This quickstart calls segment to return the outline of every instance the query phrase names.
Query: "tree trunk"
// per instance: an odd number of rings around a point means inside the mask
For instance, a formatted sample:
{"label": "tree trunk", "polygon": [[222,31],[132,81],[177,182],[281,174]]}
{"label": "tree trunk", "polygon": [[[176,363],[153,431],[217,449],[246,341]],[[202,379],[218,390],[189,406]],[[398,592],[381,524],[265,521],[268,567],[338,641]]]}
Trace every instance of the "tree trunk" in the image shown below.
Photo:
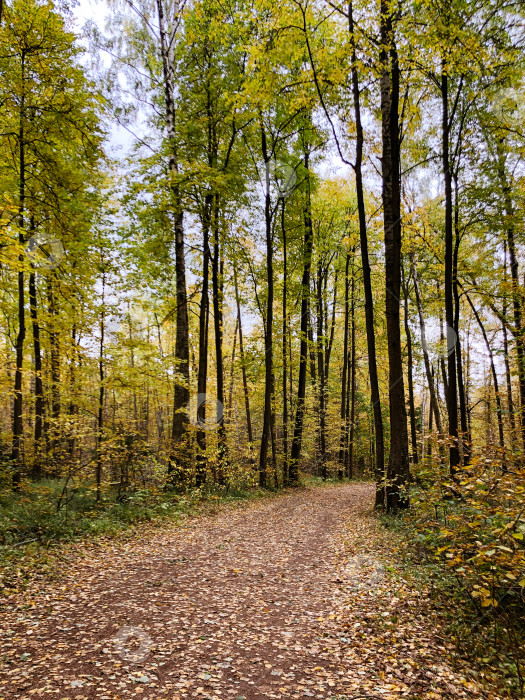
{"label": "tree trunk", "polygon": [[[442,108],[442,158],[445,187],[445,282],[444,286],[445,304],[445,317],[448,336],[448,328],[454,329],[455,318],[454,307],[454,291],[455,277],[454,273],[453,210],[452,187],[452,172],[450,164],[450,147],[449,143],[450,129],[448,97],[448,77],[445,63],[443,63],[441,82]],[[449,452],[450,470],[451,476],[455,477],[460,458],[458,443],[458,420],[457,397],[456,362],[456,351],[453,347],[448,353],[448,378],[447,406],[448,418],[448,431],[451,442]]]}
{"label": "tree trunk", "polygon": [[246,363],[244,348],[242,328],[242,320],[238,287],[237,274],[237,269],[234,262],[234,280],[237,311],[237,316],[239,327],[239,343],[240,359],[242,372],[243,386],[247,424],[248,440],[251,451],[251,446],[253,442],[253,437],[250,408],[248,386],[247,382]]}
{"label": "tree trunk", "polygon": [[197,388],[197,423],[198,427],[197,434],[198,451],[196,457],[196,487],[202,486],[206,480],[206,432],[202,429],[205,424],[206,396],[208,364],[208,335],[209,313],[209,260],[210,256],[209,239],[209,233],[212,203],[212,195],[208,193],[205,197],[202,225],[203,245],[203,265],[201,298],[199,314],[199,358]]}
{"label": "tree trunk", "polygon": [[[429,420],[428,425],[429,435],[427,449],[427,457],[430,459],[432,456],[432,441],[433,421],[433,417],[434,413],[430,406],[429,411]],[[432,365],[431,374],[432,382],[433,384],[434,377],[435,371],[434,373],[434,368]]]}
{"label": "tree trunk", "polygon": [[42,361],[40,337],[40,328],[38,320],[36,277],[34,270],[30,272],[29,283],[30,313],[32,322],[35,380],[35,419],[34,430],[35,450],[32,474],[33,479],[38,480],[42,477],[42,446],[44,411],[44,398],[42,372]]}
{"label": "tree trunk", "polygon": [[321,262],[319,260],[317,271],[317,353],[318,395],[319,435],[319,445],[318,464],[322,479],[326,480],[327,476],[326,463],[326,421],[325,402],[326,398],[325,379],[325,329],[326,324],[323,305],[323,274]]}
{"label": "tree trunk", "polygon": [[287,336],[288,332],[287,325],[287,286],[288,280],[287,257],[287,236],[285,224],[285,200],[283,196],[281,203],[281,222],[283,245],[283,286],[282,309],[283,320],[282,331],[282,383],[283,403],[282,412],[283,434],[283,485],[287,486],[289,481],[288,466],[288,407],[287,384]]}
{"label": "tree trunk", "polygon": [[267,148],[266,133],[261,123],[261,139],[262,153],[265,165],[265,174],[266,184],[264,213],[265,214],[266,252],[267,280],[267,295],[266,316],[264,328],[265,356],[265,384],[264,407],[263,426],[259,458],[259,485],[265,488],[267,480],[268,441],[271,435],[272,425],[273,381],[273,306],[274,294],[272,216],[271,212],[269,170],[270,157]]}
{"label": "tree trunk", "polygon": [[[514,411],[514,406],[511,371],[510,370],[508,341],[507,326],[505,321],[507,314],[507,303],[505,297],[503,301],[502,316],[504,320],[502,324],[505,371],[507,395],[507,400],[510,428],[511,449],[514,450],[516,441],[516,425]],[[504,274],[505,282],[507,282],[507,246],[505,240],[504,247]]]}
{"label": "tree trunk", "polygon": [[[448,386],[447,373],[445,359],[445,353],[442,352],[439,356],[438,363],[438,374],[436,382],[437,386],[439,383],[439,369],[441,369],[441,375],[443,383],[443,387],[445,402],[448,403]],[[441,309],[440,308],[439,317],[440,338],[441,348],[447,347],[448,343],[448,337],[445,341],[445,335],[443,329],[443,318]],[[438,295],[439,293],[439,283],[436,284]],[[439,391],[438,393],[438,399],[439,397]]]}
{"label": "tree trunk", "polygon": [[[13,436],[11,457],[13,464],[13,473],[12,480],[14,490],[19,489],[21,479],[22,459],[21,448],[23,437],[23,394],[22,390],[23,376],[23,358],[26,329],[25,322],[25,298],[23,265],[24,257],[22,252],[19,258],[21,266],[17,276],[18,286],[18,331],[16,341],[16,360],[13,411]],[[25,135],[24,131],[25,111],[25,53],[22,51],[21,64],[21,82],[19,136],[19,206],[18,217],[19,228],[18,241],[22,248],[25,243],[24,229],[25,225],[25,200],[26,196],[25,185]]]}
{"label": "tree trunk", "polygon": [[214,327],[216,358],[217,411],[218,433],[218,481],[222,486],[225,482],[226,452],[226,439],[224,417],[225,396],[224,391],[223,330],[222,299],[221,285],[220,262],[221,251],[220,246],[219,207],[219,195],[214,195],[212,218],[213,244],[212,273],[212,293],[214,316]]}
{"label": "tree trunk", "polygon": [[300,346],[299,374],[298,378],[297,401],[294,430],[288,471],[290,483],[299,484],[299,461],[301,452],[305,407],[307,369],[308,363],[308,339],[310,308],[310,277],[313,248],[313,233],[311,211],[311,199],[309,170],[309,153],[305,145],[304,155],[305,179],[305,199],[303,211],[304,225],[303,269],[301,293]]}
{"label": "tree trunk", "polygon": [[497,144],[498,154],[498,174],[503,194],[506,220],[506,235],[509,254],[512,288],[512,298],[514,325],[514,332],[517,358],[520,398],[520,413],[522,444],[522,448],[525,452],[525,338],[522,320],[522,311],[521,307],[522,301],[520,291],[518,259],[516,255],[515,234],[515,227],[514,223],[515,215],[510,186],[507,180],[502,144],[499,140]]}
{"label": "tree trunk", "polygon": [[366,216],[362,169],[363,150],[364,140],[361,117],[360,102],[360,92],[358,76],[353,14],[353,3],[349,2],[349,29],[352,57],[352,87],[354,107],[356,139],[355,175],[362,265],[365,302],[365,314],[371,399],[374,417],[376,495],[375,500],[376,507],[386,505],[384,480],[385,476],[384,457],[384,437],[377,368],[374,320],[373,297],[369,259]]}
{"label": "tree trunk", "polygon": [[186,430],[188,422],[187,406],[189,401],[189,332],[186,285],[183,215],[180,191],[177,181],[178,167],[176,152],[176,144],[173,64],[173,38],[166,34],[163,0],[157,0],[157,8],[164,82],[165,110],[168,141],[170,150],[169,157],[169,167],[173,204],[176,268],[176,300],[175,382],[172,431],[173,452],[170,457],[168,468],[168,480],[173,484],[183,479],[191,462],[186,443]]}
{"label": "tree trunk", "polygon": [[349,438],[348,457],[347,478],[352,479],[354,475],[354,462],[355,420],[356,394],[356,335],[355,312],[355,283],[354,258],[352,258],[351,287],[350,317],[351,333],[351,349],[350,372],[350,384],[349,388],[350,396],[349,429]]}
{"label": "tree trunk", "polygon": [[411,433],[412,455],[412,464],[418,464],[418,458],[417,435],[413,383],[413,365],[412,342],[411,333],[408,318],[408,299],[409,295],[408,288],[408,283],[404,277],[404,268],[402,267],[404,299],[404,322],[407,345],[407,368],[409,396],[409,406]]}
{"label": "tree trunk", "polygon": [[70,398],[68,412],[70,419],[69,455],[72,461],[74,456],[76,441],[76,425],[73,419],[78,413],[78,406],[75,400],[77,394],[76,367],[75,356],[78,352],[77,349],[76,326],[74,323],[71,332],[71,358],[69,363],[70,375]]}
{"label": "tree trunk", "polygon": [[96,501],[99,502],[101,498],[102,464],[102,458],[101,447],[103,439],[104,417],[105,385],[104,351],[105,333],[105,311],[104,307],[105,301],[105,273],[103,273],[102,284],[102,307],[100,321],[99,367],[99,394],[97,424],[97,449],[96,472]]}
{"label": "tree trunk", "polygon": [[349,272],[350,254],[347,253],[345,265],[345,295],[344,318],[343,362],[342,375],[342,384],[340,414],[340,436],[338,477],[341,481],[344,475],[346,456],[346,422],[347,418],[346,403],[347,386],[348,364],[348,351],[349,313]]}
{"label": "tree trunk", "polygon": [[48,301],[50,350],[51,378],[51,413],[52,423],[50,432],[51,436],[50,444],[51,456],[54,466],[54,470],[57,476],[59,475],[59,464],[57,451],[60,430],[59,425],[61,409],[60,394],[60,348],[59,333],[57,329],[57,312],[52,277],[48,277],[47,284],[47,297]]}
{"label": "tree trunk", "polygon": [[381,16],[380,25],[382,49],[380,53],[381,75],[380,81],[382,128],[382,196],[384,221],[386,290],[385,301],[389,370],[390,448],[387,477],[387,510],[394,512],[409,505],[407,487],[409,477],[408,442],[400,330],[401,228],[400,203],[400,178],[399,101],[399,68],[390,6],[387,0],[381,0],[380,6]]}
{"label": "tree trunk", "polygon": [[237,338],[239,323],[238,319],[236,319],[234,333],[232,352],[231,358],[230,375],[230,381],[228,401],[228,419],[230,423],[232,419],[233,400],[234,384],[234,373],[236,354]]}
{"label": "tree trunk", "polygon": [[[454,324],[453,328],[455,335],[454,339],[455,345],[457,377],[460,414],[461,440],[463,463],[468,466],[470,459],[470,445],[468,439],[467,407],[465,389],[463,378],[463,373],[462,350],[459,333],[459,326],[460,304],[458,278],[457,274],[458,270],[458,260],[459,248],[461,240],[459,226],[458,177],[457,179],[457,171],[454,175],[454,191],[455,195],[454,208],[454,227],[455,237],[453,259],[453,285],[454,307]],[[451,351],[449,350],[447,342],[447,352]]]}
{"label": "tree trunk", "polygon": [[493,379],[496,402],[496,407],[498,426],[499,443],[502,451],[502,456],[504,468],[506,470],[505,461],[505,449],[504,432],[502,410],[501,398],[499,390],[499,385],[495,367],[493,354],[485,328],[477,311],[468,294],[465,292],[466,298],[471,308],[482,333],[487,350],[489,354],[492,378]]}
{"label": "tree trunk", "polygon": [[411,266],[412,264],[412,274],[414,282],[414,290],[419,318],[421,334],[421,340],[425,369],[430,397],[430,409],[434,414],[437,429],[439,434],[442,435],[442,428],[441,419],[434,381],[434,374],[431,368],[426,340],[426,326],[424,316],[423,308],[420,295],[418,281],[416,266],[412,257]]}

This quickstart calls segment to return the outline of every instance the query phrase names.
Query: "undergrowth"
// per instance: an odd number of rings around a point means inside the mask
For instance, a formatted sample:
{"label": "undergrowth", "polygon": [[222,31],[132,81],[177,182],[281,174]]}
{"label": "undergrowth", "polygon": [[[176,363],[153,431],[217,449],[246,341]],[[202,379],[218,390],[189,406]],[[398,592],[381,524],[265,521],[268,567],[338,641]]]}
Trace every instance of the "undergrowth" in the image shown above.
{"label": "undergrowth", "polygon": [[501,461],[478,456],[459,473],[454,483],[446,471],[446,464],[437,470],[436,464],[419,466],[416,476],[417,486],[412,488],[410,509],[399,518],[383,517],[384,526],[400,533],[405,563],[412,576],[420,577],[424,583],[430,585],[451,639],[455,642],[459,654],[467,658],[509,698],[525,697],[525,601],[524,498],[525,472],[518,466],[502,468]]}

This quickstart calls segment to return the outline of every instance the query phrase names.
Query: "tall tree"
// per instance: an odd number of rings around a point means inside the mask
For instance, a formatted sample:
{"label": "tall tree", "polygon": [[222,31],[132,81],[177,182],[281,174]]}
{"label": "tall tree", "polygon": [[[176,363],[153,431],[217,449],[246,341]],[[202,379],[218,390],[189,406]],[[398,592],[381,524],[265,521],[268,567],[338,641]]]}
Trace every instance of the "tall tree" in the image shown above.
{"label": "tall tree", "polygon": [[388,346],[389,372],[390,449],[387,474],[386,503],[388,511],[395,511],[408,505],[407,488],[409,473],[407,425],[400,329],[401,249],[401,193],[400,180],[401,172],[400,149],[399,112],[400,71],[395,36],[395,11],[386,0],[382,0],[380,6],[380,77],[382,140],[382,192],[385,246],[385,267],[386,289],[385,302]]}

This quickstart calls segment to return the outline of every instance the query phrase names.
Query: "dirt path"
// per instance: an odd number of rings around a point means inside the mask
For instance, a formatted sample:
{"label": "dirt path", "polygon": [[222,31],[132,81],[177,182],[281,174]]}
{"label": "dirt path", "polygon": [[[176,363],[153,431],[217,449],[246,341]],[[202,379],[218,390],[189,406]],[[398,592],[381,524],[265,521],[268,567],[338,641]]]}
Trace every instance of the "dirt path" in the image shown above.
{"label": "dirt path", "polygon": [[0,698],[50,697],[105,700],[135,696],[143,698],[211,698],[215,699],[302,698],[493,698],[447,664],[447,643],[436,635],[429,605],[417,592],[394,582],[381,546],[382,534],[371,515],[372,488],[364,483],[307,490],[189,521],[187,526],[149,533],[146,540],[93,548],[92,556],[75,559],[68,574],[57,583],[36,583],[2,610]]}

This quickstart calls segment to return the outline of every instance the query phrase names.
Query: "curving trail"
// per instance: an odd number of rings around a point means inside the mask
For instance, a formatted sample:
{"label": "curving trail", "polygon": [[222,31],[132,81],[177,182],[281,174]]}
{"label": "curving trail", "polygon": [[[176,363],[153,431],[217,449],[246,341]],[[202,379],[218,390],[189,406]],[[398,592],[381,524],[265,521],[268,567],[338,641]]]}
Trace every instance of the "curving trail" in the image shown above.
{"label": "curving trail", "polygon": [[72,558],[68,572],[56,582],[34,582],[28,591],[10,599],[2,611],[1,636],[0,699],[45,697],[108,700],[127,697],[253,700],[261,698],[470,698],[498,698],[477,686],[464,672],[452,670],[447,659],[453,648],[440,636],[428,599],[390,572],[389,547],[371,511],[373,488],[368,484],[356,484],[303,490],[242,507],[222,509],[218,515],[189,519],[185,526],[145,532],[145,540],[115,541]]}

